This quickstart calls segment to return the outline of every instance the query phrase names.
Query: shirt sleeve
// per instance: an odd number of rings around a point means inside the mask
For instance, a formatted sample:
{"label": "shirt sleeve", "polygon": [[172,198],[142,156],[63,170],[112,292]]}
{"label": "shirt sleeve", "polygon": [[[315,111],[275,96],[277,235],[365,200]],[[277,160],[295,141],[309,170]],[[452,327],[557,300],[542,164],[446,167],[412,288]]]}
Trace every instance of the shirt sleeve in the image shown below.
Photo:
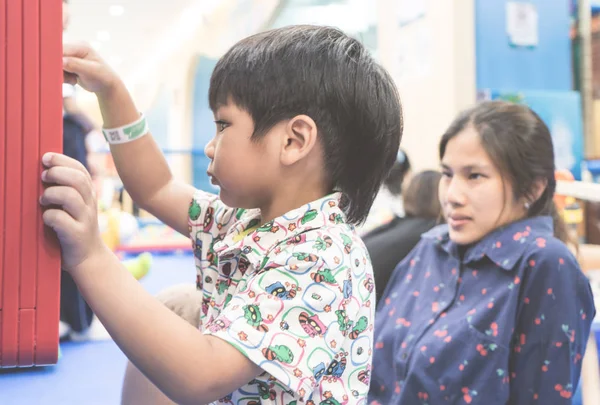
{"label": "shirt sleeve", "polygon": [[[267,259],[262,268],[249,278],[215,321],[207,326],[207,332],[230,343],[279,382],[303,398],[312,398],[314,402],[321,394],[315,388],[322,378],[341,377],[350,359],[342,349],[346,339],[360,339],[362,335],[372,334],[372,323],[373,317],[371,305],[362,305],[371,293],[364,282],[371,267],[363,264],[356,268],[348,267],[349,253],[344,253],[344,247],[334,245],[323,252],[314,246],[317,235],[306,237],[305,243],[279,245],[280,251]],[[327,253],[330,249],[336,250],[336,255]]]}
{"label": "shirt sleeve", "polygon": [[535,403],[556,405],[571,404],[579,380],[582,360],[595,311],[591,289],[588,281],[581,271],[575,258],[562,243],[555,240],[548,241],[538,238],[534,252],[526,259],[524,277],[523,281],[526,285],[520,298],[518,317],[511,347],[510,370],[510,398],[509,403],[515,405]]}
{"label": "shirt sleeve", "polygon": [[207,262],[211,265],[216,265],[217,259],[214,253],[213,248],[214,243],[222,239],[230,228],[240,216],[243,210],[236,209],[228,207],[219,199],[217,195],[203,191],[197,190],[190,204],[188,214],[189,230],[195,257],[201,262]]}

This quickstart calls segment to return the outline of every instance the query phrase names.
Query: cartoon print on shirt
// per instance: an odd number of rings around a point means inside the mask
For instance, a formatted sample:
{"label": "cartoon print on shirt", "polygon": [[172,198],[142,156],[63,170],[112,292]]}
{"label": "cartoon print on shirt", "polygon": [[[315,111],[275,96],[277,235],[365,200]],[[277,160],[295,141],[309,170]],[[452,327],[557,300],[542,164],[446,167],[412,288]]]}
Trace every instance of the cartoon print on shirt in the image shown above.
{"label": "cartoon print on shirt", "polygon": [[365,369],[370,369],[372,350],[372,323],[375,307],[374,297],[368,289],[372,273],[366,250],[351,226],[347,224],[338,204],[339,195],[314,202],[261,225],[256,210],[233,210],[205,193],[199,192],[190,208],[190,226],[198,275],[197,286],[202,293],[201,329],[231,343],[266,372],[227,397],[227,403],[290,405],[303,403],[317,405],[364,405],[367,391]]}

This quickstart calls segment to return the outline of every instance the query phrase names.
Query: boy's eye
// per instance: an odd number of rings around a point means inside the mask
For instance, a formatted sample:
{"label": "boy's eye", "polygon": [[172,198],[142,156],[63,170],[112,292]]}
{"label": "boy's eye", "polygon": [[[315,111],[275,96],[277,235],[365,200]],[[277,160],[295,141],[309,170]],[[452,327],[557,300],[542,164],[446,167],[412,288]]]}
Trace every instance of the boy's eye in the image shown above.
{"label": "boy's eye", "polygon": [[447,171],[443,171],[442,174],[442,176],[450,178],[451,176],[452,178],[452,174],[451,173]]}
{"label": "boy's eye", "polygon": [[227,122],[220,120],[216,120],[215,123],[219,132],[223,132],[229,125]]}
{"label": "boy's eye", "polygon": [[479,173],[472,173],[469,175],[469,179],[475,180],[480,178],[483,176]]}

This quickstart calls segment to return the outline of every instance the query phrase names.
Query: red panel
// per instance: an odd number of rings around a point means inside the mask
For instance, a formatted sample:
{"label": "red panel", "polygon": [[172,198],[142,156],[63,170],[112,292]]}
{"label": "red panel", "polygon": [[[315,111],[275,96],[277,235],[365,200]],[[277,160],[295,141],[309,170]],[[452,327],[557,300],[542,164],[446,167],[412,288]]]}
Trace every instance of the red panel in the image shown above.
{"label": "red panel", "polygon": [[29,367],[33,366],[34,362],[35,328],[35,309],[21,309],[19,312],[19,331],[18,364],[21,367]]}
{"label": "red panel", "polygon": [[60,152],[62,148],[62,0],[0,0],[0,367],[43,365],[56,363],[58,355],[58,334],[60,291],[60,249],[54,234],[43,226],[38,198],[42,190],[40,178],[42,153],[50,151]]}
{"label": "red panel", "polygon": [[[3,275],[5,231],[4,224],[5,198],[5,176],[6,172],[5,145],[6,140],[5,113],[5,107],[6,89],[5,85],[6,71],[6,46],[0,46],[0,159],[0,250],[0,311],[3,305]],[[0,0],[0,44],[6,44],[6,15],[5,17],[6,7],[5,0]],[[0,359],[2,354],[1,329],[1,320],[0,323]]]}
{"label": "red panel", "polygon": [[24,110],[23,133],[23,184],[28,186],[23,188],[22,193],[23,210],[22,215],[20,305],[21,309],[35,309],[36,295],[37,253],[38,247],[37,243],[31,243],[35,238],[38,228],[38,211],[39,207],[38,198],[39,167],[40,107],[40,42],[39,29],[40,25],[39,6],[39,0],[24,0],[24,26],[24,53],[23,102]]}
{"label": "red panel", "polygon": [[[40,25],[41,73],[41,101],[40,127],[44,129],[40,137],[40,149],[39,162],[43,153],[52,151],[57,152],[62,152],[62,82],[63,78],[62,67],[62,0],[41,0],[40,5],[40,11],[41,21]],[[54,234],[44,227],[42,221],[39,221],[38,242],[39,247],[38,254],[36,327],[37,332],[35,362],[37,365],[52,364],[56,363],[58,358],[58,343],[60,272],[60,249]],[[38,186],[41,194],[41,183],[37,181]],[[38,171],[41,175],[41,164]]]}
{"label": "red panel", "polygon": [[19,282],[20,264],[21,233],[22,139],[22,70],[22,0],[9,0],[7,4],[6,12],[7,44],[6,56],[7,60],[6,77],[10,79],[6,81],[6,171],[4,224],[5,228],[4,268],[3,281],[3,328],[2,332],[3,362],[3,367],[13,367],[17,365],[18,331]]}
{"label": "red panel", "polygon": [[[2,343],[0,338],[0,369],[2,366],[2,360],[3,348]],[[2,320],[2,312],[0,309],[0,337],[2,334],[3,325]]]}

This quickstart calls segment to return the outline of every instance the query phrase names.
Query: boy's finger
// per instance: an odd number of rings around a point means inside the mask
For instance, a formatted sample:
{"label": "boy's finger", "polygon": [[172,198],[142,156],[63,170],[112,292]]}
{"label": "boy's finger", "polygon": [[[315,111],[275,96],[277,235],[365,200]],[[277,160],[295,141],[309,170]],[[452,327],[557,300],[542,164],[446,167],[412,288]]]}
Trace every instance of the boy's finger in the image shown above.
{"label": "boy's finger", "polygon": [[87,177],[89,174],[85,167],[78,161],[65,155],[58,153],[54,153],[50,152],[46,153],[42,156],[42,162],[45,167],[50,168],[57,166],[62,166],[74,169],[83,172]]}
{"label": "boy's finger", "polygon": [[66,212],[60,209],[48,209],[43,213],[42,217],[45,224],[57,232],[63,232],[67,230],[73,226],[74,219]]}
{"label": "boy's finger", "polygon": [[40,204],[44,206],[59,206],[74,219],[78,221],[82,220],[86,210],[86,206],[82,198],[73,188],[69,187],[54,186],[46,189],[40,198]]}
{"label": "boy's finger", "polygon": [[63,43],[63,56],[68,57],[85,58],[91,55],[91,47],[87,43],[81,42],[72,42],[70,43]]}
{"label": "boy's finger", "polygon": [[90,73],[97,69],[97,62],[75,57],[63,57],[63,70],[69,73],[78,75],[86,73]]}
{"label": "boy's finger", "polygon": [[42,173],[42,179],[45,183],[54,184],[61,186],[65,186],[77,192],[85,204],[94,204],[93,185],[89,176],[76,169],[63,166],[56,166],[47,170]]}

